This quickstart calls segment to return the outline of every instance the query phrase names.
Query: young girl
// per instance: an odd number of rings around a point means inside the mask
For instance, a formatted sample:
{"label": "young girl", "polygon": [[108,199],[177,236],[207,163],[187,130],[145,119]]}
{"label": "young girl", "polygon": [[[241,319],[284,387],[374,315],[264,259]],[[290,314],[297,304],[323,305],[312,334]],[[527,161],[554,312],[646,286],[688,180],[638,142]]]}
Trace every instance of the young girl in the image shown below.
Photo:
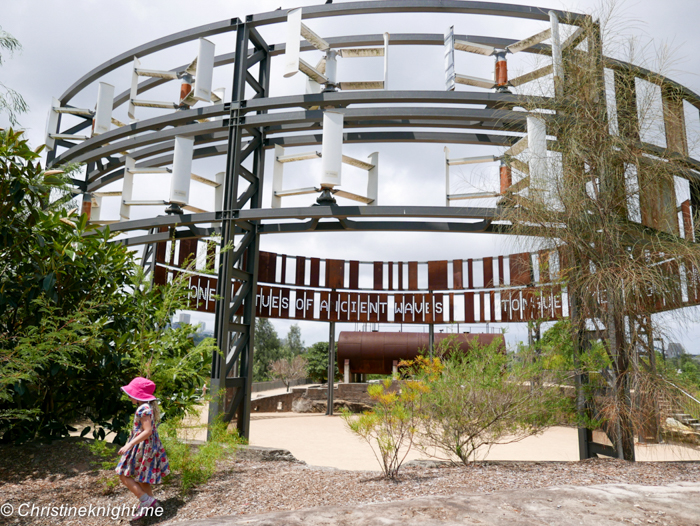
{"label": "young girl", "polygon": [[131,520],[137,520],[147,515],[152,515],[153,511],[146,510],[158,507],[158,502],[153,496],[151,484],[159,484],[164,476],[168,475],[170,471],[166,455],[157,431],[159,416],[156,399],[153,395],[155,391],[155,383],[143,377],[136,377],[129,384],[121,388],[138,407],[135,414],[133,430],[128,442],[118,451],[122,456],[116,469],[121,481],[140,501],[138,510]]}

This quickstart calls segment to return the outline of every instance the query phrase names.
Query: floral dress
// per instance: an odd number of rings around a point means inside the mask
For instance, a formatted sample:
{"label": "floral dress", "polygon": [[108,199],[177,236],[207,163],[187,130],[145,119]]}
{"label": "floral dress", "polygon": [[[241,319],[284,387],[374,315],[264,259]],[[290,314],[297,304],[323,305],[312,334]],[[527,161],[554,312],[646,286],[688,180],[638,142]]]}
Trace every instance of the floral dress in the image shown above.
{"label": "floral dress", "polygon": [[137,408],[134,420],[134,427],[129,441],[143,431],[142,418],[150,418],[153,432],[150,437],[134,446],[121,457],[116,470],[118,474],[133,478],[137,482],[153,484],[158,484],[162,482],[162,477],[170,473],[169,463],[157,431],[157,427],[154,421],[152,408],[147,402]]}

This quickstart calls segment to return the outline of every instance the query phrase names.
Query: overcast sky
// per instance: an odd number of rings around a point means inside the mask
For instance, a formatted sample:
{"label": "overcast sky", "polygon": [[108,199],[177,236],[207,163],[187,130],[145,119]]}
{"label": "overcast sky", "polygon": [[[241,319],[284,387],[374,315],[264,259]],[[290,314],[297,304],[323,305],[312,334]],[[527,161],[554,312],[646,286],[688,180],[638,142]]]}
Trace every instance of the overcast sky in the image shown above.
{"label": "overcast sky", "polygon": [[[24,50],[10,59],[5,54],[0,81],[22,93],[31,108],[20,120],[34,146],[42,143],[50,97],[57,97],[86,72],[129,49],[168,34],[215,21],[285,8],[324,3],[281,0],[236,1],[128,0],[25,0],[3,3],[0,26],[21,41]],[[396,261],[474,258],[512,253],[522,248],[506,236],[437,234],[349,233],[263,237],[262,249],[288,254],[347,259]],[[697,24],[700,19],[700,0],[641,0],[618,2],[618,21],[615,37],[635,37],[642,55],[652,64],[658,50],[669,49],[673,58],[665,71],[670,77],[700,94],[700,56]],[[380,198],[381,204],[440,205],[444,203],[444,162],[443,145],[388,144],[373,148],[370,144],[347,145],[343,152],[362,159],[374,151],[380,151]],[[313,20],[306,23],[322,36],[392,32],[442,33],[452,24],[456,33],[521,39],[547,28],[545,23],[485,17],[412,14],[354,17],[348,20]],[[392,79],[407,89],[444,89],[442,47],[436,46],[430,49],[398,48],[392,55]],[[338,65],[340,80],[379,80],[383,76],[381,59],[358,59]],[[168,69],[189,62],[196,53],[195,42],[173,51],[143,58],[143,68]],[[454,191],[467,191],[470,184],[484,189],[496,182],[496,167],[485,165],[472,172],[456,174]],[[510,3],[590,13],[601,11],[600,1],[517,0]],[[676,329],[670,340],[681,341],[690,352],[700,353],[698,315],[693,311],[686,329],[673,322],[663,324]],[[272,96],[304,92],[303,74],[286,80],[281,77],[281,58],[273,62]],[[475,76],[490,77],[493,69],[492,58],[460,54],[456,71]],[[285,173],[300,186],[312,186],[318,163],[312,162]],[[326,323],[301,322],[302,334],[307,344],[327,339]],[[115,85],[117,94],[129,87],[130,72],[127,66],[114,72],[108,80]],[[197,164],[193,170],[210,178],[223,168],[223,158]],[[512,74],[532,68],[533,58],[521,54],[508,61]],[[217,55],[234,50],[234,33],[214,37]],[[363,183],[361,171],[344,173],[344,185],[360,194]],[[280,25],[261,30],[269,44],[284,41],[284,27]],[[474,147],[452,145],[452,157],[500,152],[479,150]],[[94,107],[96,90],[94,86],[72,102],[77,106]],[[225,86],[230,97],[230,68],[216,74],[213,87]],[[512,324],[508,329],[508,344],[525,337],[525,328]],[[172,85],[150,93],[148,98],[168,98]],[[212,196],[203,191],[193,193],[205,209]],[[285,202],[287,206],[311,204],[311,196]],[[276,325],[282,337],[292,322],[278,321]],[[270,178],[268,169],[265,188],[265,206],[269,206]],[[213,329],[213,316],[192,315],[207,322],[207,329]],[[689,126],[699,125],[696,111]],[[307,61],[314,63],[321,55],[311,55]],[[135,214],[161,213],[140,209]],[[338,330],[354,330],[353,323]],[[140,119],[155,114],[144,112]]]}

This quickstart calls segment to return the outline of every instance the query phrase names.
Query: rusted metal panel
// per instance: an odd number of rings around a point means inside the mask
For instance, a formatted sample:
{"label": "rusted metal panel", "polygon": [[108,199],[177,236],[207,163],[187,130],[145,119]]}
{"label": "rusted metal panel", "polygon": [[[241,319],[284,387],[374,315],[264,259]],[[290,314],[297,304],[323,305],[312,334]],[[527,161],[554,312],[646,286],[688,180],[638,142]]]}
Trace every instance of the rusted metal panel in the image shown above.
{"label": "rusted metal panel", "polygon": [[359,289],[359,261],[349,261],[349,280],[348,289]]}
{"label": "rusted metal panel", "polygon": [[394,289],[393,276],[394,278],[393,266],[393,262],[388,262],[387,264],[388,280],[388,290],[392,290]]}
{"label": "rusted metal panel", "polygon": [[[432,295],[432,302],[433,306],[432,311],[432,323],[442,323],[446,321],[453,321],[451,316],[449,320],[445,320],[444,294],[440,293],[436,293]],[[450,300],[450,307],[452,306],[452,302]]]}
{"label": "rusted metal panel", "polygon": [[296,296],[294,308],[294,319],[310,320],[314,320],[314,302],[315,298],[314,291],[308,290],[302,290],[296,289]]}
{"label": "rusted metal panel", "polygon": [[684,234],[685,239],[689,241],[694,242],[695,240],[690,200],[686,200],[681,204],[682,218],[683,218]]}
{"label": "rusted metal panel", "polygon": [[290,290],[285,288],[260,285],[256,297],[256,315],[260,317],[280,319],[284,319],[289,317],[290,300]]}
{"label": "rusted metal panel", "polygon": [[467,260],[468,283],[468,289],[473,289],[474,287],[473,272],[473,261],[471,258]]}
{"label": "rusted metal panel", "polygon": [[215,308],[215,299],[217,283],[217,278],[213,276],[212,277],[193,274],[189,276],[188,288],[189,292],[188,297],[190,309],[202,312],[214,312]]}
{"label": "rusted metal panel", "polygon": [[287,259],[287,255],[283,254],[282,256],[281,254],[281,273],[279,283],[284,284],[286,283],[286,275]]}
{"label": "rusted metal panel", "polygon": [[493,257],[483,257],[483,280],[485,288],[494,288],[493,267]]}
{"label": "rusted metal panel", "polygon": [[460,259],[453,261],[453,288],[458,290],[463,288],[463,261]]}
{"label": "rusted metal panel", "polygon": [[309,285],[312,287],[319,287],[320,271],[320,258],[310,258],[310,281]]}
{"label": "rusted metal panel", "polygon": [[509,255],[510,275],[510,286],[519,286],[530,285],[532,282],[532,273],[531,256],[528,252]]}
{"label": "rusted metal panel", "polygon": [[325,285],[327,288],[338,289],[344,288],[344,280],[345,260],[326,259]]}
{"label": "rusted metal panel", "polygon": [[464,295],[465,309],[464,307],[465,315],[465,323],[475,323],[475,313],[474,302],[475,292],[466,292]]}
{"label": "rusted metal panel", "polygon": [[491,290],[488,294],[488,319],[492,322],[496,321],[496,317],[495,312],[496,312],[495,305],[495,292]]}
{"label": "rusted metal panel", "polygon": [[295,281],[295,285],[300,286],[305,285],[306,258],[302,256],[297,256],[296,259],[295,271],[296,271]]}
{"label": "rusted metal panel", "polygon": [[630,72],[620,70],[614,72],[615,95],[617,112],[618,129],[621,136],[638,142],[640,138],[639,127],[639,120],[637,107],[636,82],[634,74]]}
{"label": "rusted metal panel", "polygon": [[373,267],[374,272],[373,277],[374,275],[373,286],[374,290],[384,290],[383,283],[383,262],[374,262]]}
{"label": "rusted metal panel", "polygon": [[485,294],[484,292],[480,292],[479,294],[478,292],[479,302],[479,321],[483,323],[485,320]]}
{"label": "rusted metal panel", "polygon": [[428,262],[428,286],[429,290],[445,290],[448,288],[447,259],[442,261],[432,261]]}
{"label": "rusted metal panel", "polygon": [[337,314],[334,308],[335,301],[337,300],[338,292],[324,291],[319,292],[319,321],[337,321]]}
{"label": "rusted metal panel", "polygon": [[418,290],[418,262],[408,262],[408,290]]}
{"label": "rusted metal panel", "polygon": [[448,311],[449,318],[448,322],[454,322],[455,320],[455,316],[454,311],[455,313],[454,304],[455,294],[453,293],[449,293],[449,313]]}
{"label": "rusted metal panel", "polygon": [[181,268],[185,268],[189,264],[196,260],[197,250],[197,239],[186,239],[179,241],[179,253],[177,266]]}
{"label": "rusted metal panel", "polygon": [[404,282],[403,273],[404,263],[400,262],[397,263],[398,269],[398,285],[397,289],[400,290],[404,290]]}
{"label": "rusted metal panel", "polygon": [[[393,332],[389,333],[373,332],[348,332],[344,331],[339,334],[338,345],[338,363],[344,363],[348,359],[351,373],[374,374],[391,374],[394,361],[408,360],[416,358],[420,352],[425,352],[429,345],[429,334],[423,333]],[[435,334],[435,345],[447,338],[455,338],[462,352],[468,353],[475,339],[481,346],[487,346],[500,339],[501,352],[505,352],[505,343],[502,335],[490,334]]]}
{"label": "rusted metal panel", "polygon": [[258,261],[258,281],[264,283],[276,283],[276,272],[277,254],[273,253],[260,251]]}
{"label": "rusted metal panel", "polygon": [[675,153],[688,157],[688,144],[686,132],[685,114],[683,104],[683,94],[677,90],[665,84],[661,91],[662,99],[663,115],[667,149]]}
{"label": "rusted metal panel", "polygon": [[643,225],[664,232],[674,235],[679,235],[679,228],[677,215],[675,185],[672,177],[667,175],[663,177],[653,173],[649,174],[643,170],[638,171],[639,186],[644,190],[640,192],[640,207]]}
{"label": "rusted metal panel", "polygon": [[505,285],[504,272],[504,257],[502,256],[498,256],[498,269],[499,281],[498,285],[501,286]]}

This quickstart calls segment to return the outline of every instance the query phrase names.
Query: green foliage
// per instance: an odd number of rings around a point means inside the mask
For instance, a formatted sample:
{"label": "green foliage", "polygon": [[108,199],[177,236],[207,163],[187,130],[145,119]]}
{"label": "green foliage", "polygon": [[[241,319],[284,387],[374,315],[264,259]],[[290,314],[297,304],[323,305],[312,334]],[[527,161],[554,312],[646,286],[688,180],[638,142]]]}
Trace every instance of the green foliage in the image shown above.
{"label": "green foliage", "polygon": [[255,350],[253,360],[253,378],[255,382],[273,380],[270,368],[271,363],[281,359],[289,357],[290,353],[283,347],[276,331],[269,319],[263,318],[257,318],[255,325],[255,341],[254,346]]}
{"label": "green foliage", "polygon": [[[305,353],[307,361],[307,374],[314,382],[323,383],[327,383],[328,371],[328,342],[317,342],[308,348]],[[335,379],[340,378],[337,360],[337,344],[335,347]]]}
{"label": "green foliage", "polygon": [[179,476],[180,491],[185,496],[192,488],[206,483],[212,476],[216,469],[216,463],[225,456],[234,453],[237,447],[246,441],[238,436],[237,429],[229,433],[226,423],[215,423],[210,429],[210,438],[206,443],[196,446],[190,444],[180,438],[178,432],[182,425],[182,419],[174,419],[159,426],[159,434],[166,450],[171,470],[171,474],[166,481],[172,480],[174,474]]}
{"label": "green foliage", "polygon": [[519,356],[517,360],[502,352],[497,341],[486,347],[473,344],[467,353],[462,353],[456,340],[447,339],[440,342],[436,350],[438,361],[420,363],[415,376],[427,388],[421,399],[420,411],[421,423],[419,442],[422,449],[427,452],[438,449],[450,460],[457,458],[465,464],[495,444],[515,442],[543,431],[546,427],[560,423],[563,411],[571,403],[560,388],[558,379],[548,375],[540,360],[533,355]]}
{"label": "green foliage", "polygon": [[99,481],[102,487],[104,494],[111,494],[120,484],[119,477],[114,470],[114,468],[118,461],[119,455],[115,446],[108,443],[103,440],[95,440],[85,445],[91,455],[98,460],[92,462],[93,466],[105,472],[100,476]]}
{"label": "green foliage", "polygon": [[118,389],[136,375],[151,376],[158,385],[157,396],[162,397],[166,418],[183,413],[196,402],[194,390],[205,383],[213,345],[210,339],[194,347],[189,326],[170,331],[168,320],[184,303],[187,291],[181,282],[162,287],[151,287],[134,262],[133,253],[118,243],[112,243],[109,230],[98,231],[86,222],[87,218],[66,210],[66,174],[43,171],[38,161],[38,153],[30,149],[21,131],[0,131],[0,264],[0,441],[52,440],[70,434],[71,423],[89,418],[96,426],[85,430],[102,439],[108,429],[117,432],[117,442],[125,443],[133,409]]}
{"label": "green foliage", "polygon": [[427,387],[423,383],[410,380],[402,382],[398,389],[392,387],[392,379],[386,379],[380,384],[368,385],[368,393],[375,405],[373,409],[358,416],[343,410],[342,417],[350,430],[368,443],[379,463],[385,478],[396,479],[401,466],[413,446],[420,418],[419,411],[421,396],[426,393]]}
{"label": "green foliage", "polygon": [[284,346],[289,353],[293,356],[301,354],[304,350],[304,343],[301,337],[301,332],[300,328],[298,324],[293,324],[289,329],[287,336],[284,341]]}

